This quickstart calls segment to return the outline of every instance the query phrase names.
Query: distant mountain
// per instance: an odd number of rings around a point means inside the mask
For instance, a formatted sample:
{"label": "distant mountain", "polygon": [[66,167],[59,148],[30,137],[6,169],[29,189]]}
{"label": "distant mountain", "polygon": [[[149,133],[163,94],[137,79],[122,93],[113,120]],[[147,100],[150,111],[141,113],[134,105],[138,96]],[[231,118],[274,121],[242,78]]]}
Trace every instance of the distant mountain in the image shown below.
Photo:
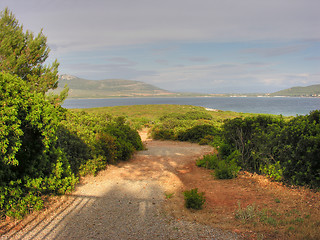
{"label": "distant mountain", "polygon": [[314,85],[303,87],[294,87],[287,89],[283,90],[270,94],[270,96],[282,96],[301,97],[320,97],[320,84],[316,84],[318,85]]}
{"label": "distant mountain", "polygon": [[59,85],[57,92],[61,91],[63,87],[67,84],[69,88],[69,93],[68,98],[97,98],[120,97],[144,97],[165,96],[170,96],[176,94],[143,82],[137,81],[118,79],[94,80],[89,80],[80,78],[70,75],[61,75],[59,78]]}

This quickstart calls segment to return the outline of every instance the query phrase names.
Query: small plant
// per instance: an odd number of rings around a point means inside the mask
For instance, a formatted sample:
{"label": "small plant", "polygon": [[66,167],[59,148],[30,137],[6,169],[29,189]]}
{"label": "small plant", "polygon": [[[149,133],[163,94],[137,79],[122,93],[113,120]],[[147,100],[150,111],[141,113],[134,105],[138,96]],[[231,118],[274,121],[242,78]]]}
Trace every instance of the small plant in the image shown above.
{"label": "small plant", "polygon": [[174,193],[165,193],[166,200],[167,199],[171,199],[173,197]]}
{"label": "small plant", "polygon": [[246,221],[253,219],[257,216],[257,206],[256,208],[255,204],[249,205],[245,208],[242,208],[240,202],[238,202],[238,209],[235,214],[235,216],[236,218],[241,220]]}
{"label": "small plant", "polygon": [[205,202],[204,192],[200,193],[198,193],[198,189],[196,188],[194,189],[189,190],[191,191],[186,191],[182,194],[184,194],[185,202],[185,204],[186,208],[190,208],[198,210],[203,208],[202,207]]}

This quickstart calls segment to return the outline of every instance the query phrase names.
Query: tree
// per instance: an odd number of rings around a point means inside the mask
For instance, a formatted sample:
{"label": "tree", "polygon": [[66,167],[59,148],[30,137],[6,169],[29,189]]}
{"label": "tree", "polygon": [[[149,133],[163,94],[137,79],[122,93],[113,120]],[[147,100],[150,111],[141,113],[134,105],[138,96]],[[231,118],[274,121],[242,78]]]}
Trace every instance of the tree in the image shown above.
{"label": "tree", "polygon": [[51,65],[43,65],[49,55],[50,49],[47,45],[47,39],[44,35],[41,30],[39,34],[35,37],[33,33],[29,31],[23,32],[23,26],[19,24],[12,12],[10,12],[7,7],[5,10],[0,13],[0,70],[17,76],[26,81],[32,90],[38,92],[45,93],[50,89],[55,89],[58,85],[58,68],[59,64],[56,59]]}
{"label": "tree", "polygon": [[4,215],[16,217],[20,217],[26,214],[30,210],[40,209],[42,206],[42,196],[45,194],[63,194],[68,191],[72,190],[77,180],[72,171],[66,155],[58,145],[56,133],[61,121],[64,117],[64,109],[51,104],[42,93],[31,91],[30,86],[20,78],[7,73],[0,73],[0,219]]}

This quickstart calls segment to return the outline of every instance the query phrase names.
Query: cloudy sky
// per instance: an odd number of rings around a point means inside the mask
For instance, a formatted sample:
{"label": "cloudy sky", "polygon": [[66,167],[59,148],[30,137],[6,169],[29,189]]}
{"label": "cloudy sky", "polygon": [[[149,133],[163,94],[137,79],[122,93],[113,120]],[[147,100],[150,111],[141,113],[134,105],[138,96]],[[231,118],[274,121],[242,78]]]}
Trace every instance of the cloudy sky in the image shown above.
{"label": "cloudy sky", "polygon": [[294,86],[305,86],[320,83],[320,0],[160,0],[8,0],[0,0],[0,9],[9,8],[26,30],[30,30],[37,34],[42,28],[51,49],[49,63],[56,58],[60,63],[59,74],[69,74],[92,80],[118,78],[143,81],[168,90],[210,93],[225,93],[272,92]]}

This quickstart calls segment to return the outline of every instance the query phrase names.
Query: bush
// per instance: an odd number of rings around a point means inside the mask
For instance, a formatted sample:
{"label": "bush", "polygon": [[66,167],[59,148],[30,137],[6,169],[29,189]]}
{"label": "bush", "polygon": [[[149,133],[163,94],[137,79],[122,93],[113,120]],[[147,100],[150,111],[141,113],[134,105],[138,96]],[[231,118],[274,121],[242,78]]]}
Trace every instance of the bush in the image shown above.
{"label": "bush", "polygon": [[228,163],[226,161],[222,160],[221,159],[218,163],[218,166],[215,168],[214,175],[217,179],[229,179],[236,178],[240,168],[235,162],[236,161],[232,161]]}
{"label": "bush", "polygon": [[320,153],[320,122],[319,124],[320,111],[318,110],[310,113],[309,115],[296,117],[289,121],[283,129],[279,137],[279,151],[277,160],[280,161],[281,169],[283,169],[283,176],[285,180],[292,184],[299,185],[308,185],[315,188],[320,187],[320,163],[319,159]]}
{"label": "bush", "polygon": [[198,193],[198,189],[196,188],[194,189],[189,190],[191,191],[186,191],[182,194],[184,194],[185,204],[186,208],[190,208],[195,209],[197,210],[202,209],[203,204],[205,203],[205,199],[203,191],[202,193]]}
{"label": "bush", "polygon": [[238,166],[236,162],[237,162],[237,155],[235,152],[235,154],[228,156],[230,157],[226,160],[220,159],[218,155],[214,154],[210,154],[203,156],[203,158],[197,160],[196,163],[197,166],[202,167],[209,169],[213,169],[215,170],[213,174],[217,179],[229,179],[236,178],[239,171],[240,171],[241,167]]}
{"label": "bush", "polygon": [[320,111],[316,110],[305,116],[298,116],[286,121],[278,117],[261,116],[242,119],[238,118],[226,121],[223,126],[222,137],[223,143],[219,149],[219,154],[222,158],[227,159],[237,151],[236,161],[242,168],[248,171],[265,174],[275,180],[281,180],[294,185],[305,185],[316,188],[320,187],[320,163],[319,159],[320,153]]}
{"label": "bush", "polygon": [[173,130],[169,129],[164,129],[160,127],[154,127],[152,131],[152,138],[156,140],[174,140],[175,138],[174,134],[175,135]]}
{"label": "bush", "polygon": [[143,150],[143,145],[141,139],[137,131],[126,125],[125,120],[123,117],[113,119],[110,115],[101,114],[97,115],[83,112],[73,112],[69,111],[67,114],[67,120],[62,122],[64,130],[60,132],[59,139],[61,146],[70,158],[71,165],[76,173],[80,173],[80,175],[95,174],[100,170],[105,168],[107,164],[113,164],[124,160],[128,160],[136,150]]}
{"label": "bush", "polygon": [[203,111],[191,111],[183,114],[179,113],[173,113],[167,114],[161,117],[160,118],[161,122],[162,121],[169,119],[186,120],[198,120],[202,119],[207,120],[212,120],[212,116],[208,113]]}
{"label": "bush", "polygon": [[72,172],[67,157],[57,143],[56,133],[59,124],[64,115],[63,109],[57,106],[56,107],[50,104],[42,93],[38,93],[32,92],[26,82],[17,77],[7,74],[0,73],[0,116],[1,120],[0,125],[0,214],[16,217],[21,217],[31,210],[38,209],[42,206],[42,201],[41,196],[45,194],[62,194],[73,189],[77,179]]}
{"label": "bush", "polygon": [[187,131],[181,132],[178,136],[178,140],[183,141],[197,142],[204,141],[205,137],[206,138],[208,139],[211,135],[213,137],[217,132],[216,128],[214,126],[205,124],[207,125],[198,125],[186,130]]}
{"label": "bush", "polygon": [[219,160],[217,155],[215,154],[207,154],[209,155],[204,155],[200,160],[199,158],[196,162],[196,165],[199,167],[203,167],[209,169],[216,169],[218,165]]}

